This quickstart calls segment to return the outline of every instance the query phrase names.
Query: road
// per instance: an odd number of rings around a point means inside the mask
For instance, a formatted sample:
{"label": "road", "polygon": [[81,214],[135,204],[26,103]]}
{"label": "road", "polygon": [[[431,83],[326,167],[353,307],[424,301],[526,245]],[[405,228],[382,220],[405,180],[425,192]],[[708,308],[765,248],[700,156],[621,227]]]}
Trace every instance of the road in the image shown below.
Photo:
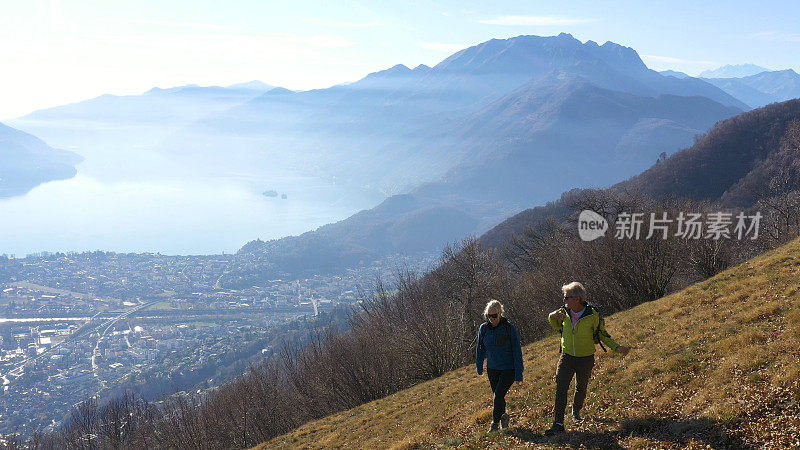
{"label": "road", "polygon": [[90,300],[96,297],[92,295],[67,290],[40,285],[24,281],[20,281],[18,282],[7,283],[9,286],[13,286],[15,287],[53,294],[68,295],[76,298],[80,298],[86,300]]}
{"label": "road", "polygon": [[100,335],[92,352],[91,363],[93,372],[95,377],[99,377],[98,368],[96,361],[96,357],[98,356],[100,344],[108,332],[120,319],[124,318],[137,311],[148,307],[156,303],[154,300],[140,305],[113,318],[107,320],[94,329],[105,327]]}
{"label": "road", "polygon": [[[90,331],[105,326],[105,329],[98,340],[98,344],[110,327],[118,320],[127,316],[132,313],[156,303],[154,301],[140,305],[113,318],[107,319],[101,323],[96,325],[91,325],[103,311],[102,310],[97,313],[85,324],[72,335],[68,337],[61,342],[32,357],[30,357],[19,363],[7,373],[15,378],[20,376],[24,367],[27,363],[32,362],[44,357],[65,343],[69,341],[71,342]],[[92,358],[92,364],[93,370],[95,369],[94,352]]]}

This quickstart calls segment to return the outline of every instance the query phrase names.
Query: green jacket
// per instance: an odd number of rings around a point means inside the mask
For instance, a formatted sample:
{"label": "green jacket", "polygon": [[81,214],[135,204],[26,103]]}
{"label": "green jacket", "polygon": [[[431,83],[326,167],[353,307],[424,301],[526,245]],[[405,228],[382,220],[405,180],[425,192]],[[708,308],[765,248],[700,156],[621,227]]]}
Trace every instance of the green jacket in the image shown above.
{"label": "green jacket", "polygon": [[[596,349],[595,345],[594,336],[595,330],[598,330],[599,339],[612,350],[616,350],[619,344],[614,341],[605,329],[604,322],[599,312],[590,306],[586,306],[584,309],[573,330],[572,322],[566,306],[564,306],[558,310],[551,312],[548,318],[553,328],[562,333],[561,344],[562,352],[573,356],[580,357],[589,356],[594,354]],[[561,321],[554,319],[553,315],[559,311],[563,312],[567,316]]]}

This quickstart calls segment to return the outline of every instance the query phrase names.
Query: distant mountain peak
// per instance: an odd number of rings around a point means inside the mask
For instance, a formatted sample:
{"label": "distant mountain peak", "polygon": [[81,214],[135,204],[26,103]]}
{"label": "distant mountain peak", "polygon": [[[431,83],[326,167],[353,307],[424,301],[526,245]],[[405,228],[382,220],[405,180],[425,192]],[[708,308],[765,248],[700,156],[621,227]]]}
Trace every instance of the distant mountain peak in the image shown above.
{"label": "distant mountain peak", "polygon": [[766,68],[752,64],[746,63],[748,64],[731,65],[727,65],[711,70],[707,70],[700,73],[698,77],[707,78],[742,78],[771,70]]}
{"label": "distant mountain peak", "polygon": [[[600,51],[605,53],[608,57],[612,57],[623,65],[630,69],[639,70],[647,70],[647,68],[637,52],[633,48],[615,43],[607,40],[600,48]],[[612,58],[606,58],[607,63]]]}
{"label": "distant mountain peak", "polygon": [[154,87],[143,94],[144,95],[172,93],[178,92],[185,89],[190,88],[197,88],[201,86],[194,84],[188,84],[186,85],[177,86],[166,88]]}
{"label": "distant mountain peak", "polygon": [[361,79],[353,83],[349,83],[346,85],[354,85],[363,88],[369,87],[374,89],[379,86],[386,88],[390,86],[398,87],[401,84],[405,83],[410,79],[415,78],[419,78],[426,74],[431,68],[421,65],[413,70],[403,64],[397,64],[387,69],[370,73]]}
{"label": "distant mountain peak", "polygon": [[144,95],[148,95],[171,94],[183,92],[193,92],[201,90],[218,90],[222,89],[237,90],[246,90],[262,92],[267,92],[275,87],[257,80],[248,82],[235,84],[223,87],[217,86],[201,86],[197,84],[190,84],[166,88],[154,87],[143,94]]}
{"label": "distant mountain peak", "polygon": [[275,87],[265,83],[258,80],[252,80],[252,81],[235,84],[226,87],[228,88],[235,89],[246,89],[267,92]]}
{"label": "distant mountain peak", "polygon": [[280,87],[275,87],[265,92],[265,95],[273,96],[282,95],[292,94],[295,93],[295,92],[286,88]]}
{"label": "distant mountain peak", "polygon": [[528,73],[532,75],[545,73],[552,69],[562,67],[570,67],[583,61],[602,62],[622,72],[643,72],[648,70],[636,51],[631,48],[608,41],[600,47],[594,40],[583,43],[566,32],[555,36],[522,35],[506,39],[493,39],[457,52],[435,66],[432,70],[452,72],[473,72]]}
{"label": "distant mountain peak", "polygon": [[690,77],[686,73],[678,71],[670,70],[666,70],[658,72],[662,75],[667,76],[671,76],[680,79],[684,79]]}
{"label": "distant mountain peak", "polygon": [[373,72],[367,75],[365,78],[383,78],[400,75],[406,75],[412,72],[412,70],[403,64],[396,64],[390,68],[380,71]]}
{"label": "distant mountain peak", "polygon": [[[142,94],[144,95],[159,94],[168,92],[173,91],[176,89],[179,89],[179,87],[163,88],[157,86],[150,89]],[[108,94],[103,94],[106,95]]]}

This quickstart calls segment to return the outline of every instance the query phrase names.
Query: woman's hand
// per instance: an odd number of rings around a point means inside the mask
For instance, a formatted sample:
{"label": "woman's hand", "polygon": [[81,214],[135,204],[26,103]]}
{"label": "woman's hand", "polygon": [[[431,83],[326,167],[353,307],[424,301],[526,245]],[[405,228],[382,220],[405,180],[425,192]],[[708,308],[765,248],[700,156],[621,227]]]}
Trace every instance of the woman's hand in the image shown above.
{"label": "woman's hand", "polygon": [[562,310],[559,310],[551,314],[551,318],[558,321],[563,321],[566,317],[566,316]]}

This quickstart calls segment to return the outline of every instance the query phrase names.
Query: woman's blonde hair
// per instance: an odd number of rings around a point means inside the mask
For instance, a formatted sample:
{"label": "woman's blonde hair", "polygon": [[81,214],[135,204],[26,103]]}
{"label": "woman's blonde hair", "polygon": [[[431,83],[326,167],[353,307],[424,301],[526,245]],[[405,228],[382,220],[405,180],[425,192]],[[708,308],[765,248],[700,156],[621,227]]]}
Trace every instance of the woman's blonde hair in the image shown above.
{"label": "woman's blonde hair", "polygon": [[488,319],[488,315],[490,310],[495,309],[499,309],[500,313],[500,316],[503,316],[504,312],[504,306],[499,301],[495,299],[491,299],[486,305],[483,313],[484,317]]}
{"label": "woman's blonde hair", "polygon": [[585,301],[586,299],[586,290],[582,283],[578,282],[572,282],[562,286],[562,292],[564,296],[572,296],[577,297]]}

